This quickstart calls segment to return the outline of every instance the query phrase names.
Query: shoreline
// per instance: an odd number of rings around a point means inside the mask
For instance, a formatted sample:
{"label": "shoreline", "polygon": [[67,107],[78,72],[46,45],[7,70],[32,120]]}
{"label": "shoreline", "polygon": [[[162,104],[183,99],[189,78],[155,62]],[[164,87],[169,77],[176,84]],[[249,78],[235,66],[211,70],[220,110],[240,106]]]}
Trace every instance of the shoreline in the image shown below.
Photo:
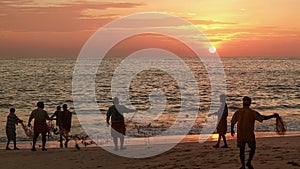
{"label": "shoreline", "polygon": [[[217,141],[218,137],[218,134],[189,134],[191,135],[181,136],[177,135],[167,136],[162,136],[145,138],[141,138],[125,137],[125,145],[131,146],[134,145],[142,145],[146,144],[148,145],[163,144],[167,144],[172,143],[170,144],[185,143],[198,143],[213,142]],[[275,132],[255,132],[256,139],[265,138],[269,138],[292,137],[300,137],[300,132],[296,131],[294,132],[288,132],[284,135],[279,135]],[[112,147],[113,145],[112,138],[107,138],[109,139],[102,139],[98,141],[96,141],[99,145],[94,144],[88,145],[87,144],[86,148],[99,147]],[[32,146],[32,145],[31,141],[17,141],[17,147],[23,150],[30,150]],[[58,140],[53,140],[49,141],[47,140],[46,144],[46,148],[49,149],[60,149]],[[228,132],[226,135],[226,139],[229,140],[236,140],[236,134],[233,138]],[[5,149],[6,143],[7,142],[0,142],[0,151]],[[75,142],[74,140],[70,140],[69,145],[70,149],[75,147]],[[36,148],[40,148],[41,146],[41,139],[40,136],[36,144]],[[79,140],[78,144],[81,148],[86,146],[84,146]],[[10,147],[11,148],[13,147],[13,143],[11,140]],[[182,137],[182,141],[178,141],[179,137]],[[90,141],[92,140],[88,140],[86,141]]]}
{"label": "shoreline", "polygon": [[[229,148],[212,148],[216,141],[210,141],[200,144],[196,142],[181,142],[171,149],[161,154],[147,158],[130,158],[122,157],[107,151],[99,147],[89,147],[85,149],[77,150],[74,148],[63,149],[55,148],[50,148],[45,152],[39,149],[36,153],[29,150],[0,150],[0,166],[17,169],[26,168],[60,169],[64,168],[77,169],[114,168],[129,169],[133,168],[148,169],[160,168],[165,169],[178,168],[187,169],[191,168],[204,169],[239,168],[241,165],[239,159],[239,151],[236,145],[235,139],[228,139]],[[300,150],[299,140],[300,142],[300,136],[283,136],[281,137],[265,137],[257,138],[257,150],[253,162],[254,168],[265,169],[273,168],[278,169],[286,168],[293,169],[300,169]],[[248,159],[248,150],[248,146],[246,149],[246,159]],[[127,151],[132,147],[128,147],[128,149],[121,151]]]}

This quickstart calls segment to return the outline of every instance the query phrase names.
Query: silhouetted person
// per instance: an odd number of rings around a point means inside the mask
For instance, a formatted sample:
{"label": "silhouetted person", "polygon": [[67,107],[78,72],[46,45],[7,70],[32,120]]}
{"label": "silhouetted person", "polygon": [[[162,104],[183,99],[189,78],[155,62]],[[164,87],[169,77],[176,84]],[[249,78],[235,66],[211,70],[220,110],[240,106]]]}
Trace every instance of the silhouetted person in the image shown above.
{"label": "silhouetted person", "polygon": [[235,112],[231,120],[231,134],[233,137],[235,133],[234,128],[234,127],[237,122],[237,145],[240,149],[240,158],[242,165],[243,166],[239,169],[245,169],[245,145],[247,144],[250,149],[249,158],[247,163],[246,164],[249,169],[253,169],[253,167],[251,163],[255,153],[256,147],[256,143],[254,131],[255,120],[262,122],[269,119],[278,117],[279,115],[276,113],[272,114],[274,115],[266,116],[262,115],[255,111],[250,108],[251,102],[251,98],[247,97],[243,97],[243,108],[241,108]]}
{"label": "silhouetted person", "polygon": [[[58,126],[58,128],[61,120],[61,113],[62,109],[61,111],[61,106],[57,106],[57,108],[53,115],[49,118],[57,120],[56,121],[56,126]],[[54,118],[55,117],[57,118]]]}
{"label": "silhouetted person", "polygon": [[106,115],[106,120],[108,127],[110,124],[109,122],[111,117],[111,135],[113,138],[115,149],[116,150],[118,150],[118,138],[120,138],[120,150],[125,149],[124,144],[124,137],[126,130],[125,126],[125,122],[124,118],[123,113],[134,112],[138,111],[137,110],[131,109],[129,109],[122,105],[119,105],[119,100],[116,96],[113,100],[113,105],[110,107],[109,108]]}
{"label": "silhouetted person", "polygon": [[21,120],[17,117],[15,113],[15,109],[11,107],[9,115],[7,117],[6,129],[6,133],[8,141],[7,140],[6,150],[12,150],[9,147],[10,141],[12,140],[14,144],[14,150],[18,150],[20,149],[16,147],[16,124],[21,123],[22,123],[22,120]]}
{"label": "silhouetted person", "polygon": [[[60,126],[62,119],[62,114],[61,107],[59,106],[57,106],[57,109],[54,113],[54,114],[49,118],[54,119],[55,116],[56,118],[55,117],[56,122],[56,126],[61,130],[61,126]],[[60,134],[60,141],[59,139],[60,143],[60,147],[62,148],[63,146],[63,142],[62,144],[63,139],[61,133]]]}
{"label": "silhouetted person", "polygon": [[44,110],[44,103],[42,102],[38,102],[37,105],[37,109],[33,110],[29,118],[28,125],[30,128],[32,119],[34,119],[34,132],[32,149],[30,150],[35,151],[36,151],[35,145],[38,137],[40,133],[42,136],[42,151],[47,151],[46,147],[45,149],[46,139],[46,133],[49,132],[49,127],[46,122],[46,120],[51,120],[51,119],[48,115],[48,113]]}
{"label": "silhouetted person", "polygon": [[68,109],[68,108],[67,104],[64,104],[63,107],[63,111],[61,113],[62,118],[60,124],[61,128],[60,129],[64,132],[66,140],[64,145],[65,145],[66,149],[68,146],[69,138],[68,138],[71,127],[72,118],[72,114]]}
{"label": "silhouetted person", "polygon": [[227,132],[227,124],[228,108],[226,102],[226,98],[225,94],[221,94],[223,95],[220,95],[220,101],[221,105],[218,111],[214,113],[209,115],[209,116],[213,115],[217,115],[218,117],[217,133],[219,134],[218,139],[218,140],[217,144],[212,147],[216,148],[219,148],[221,137],[223,138],[224,144],[225,145],[220,148],[228,148],[228,146],[226,140],[226,136],[225,136]]}

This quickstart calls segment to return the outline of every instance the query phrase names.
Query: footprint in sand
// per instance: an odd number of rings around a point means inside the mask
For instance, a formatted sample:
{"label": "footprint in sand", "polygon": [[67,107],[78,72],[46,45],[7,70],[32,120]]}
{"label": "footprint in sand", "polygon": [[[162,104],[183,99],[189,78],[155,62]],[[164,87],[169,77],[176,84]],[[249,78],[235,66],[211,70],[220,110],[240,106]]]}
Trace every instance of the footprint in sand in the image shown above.
{"label": "footprint in sand", "polygon": [[300,167],[300,165],[298,163],[291,161],[291,162],[286,163],[288,164],[292,164],[290,165],[295,166]]}

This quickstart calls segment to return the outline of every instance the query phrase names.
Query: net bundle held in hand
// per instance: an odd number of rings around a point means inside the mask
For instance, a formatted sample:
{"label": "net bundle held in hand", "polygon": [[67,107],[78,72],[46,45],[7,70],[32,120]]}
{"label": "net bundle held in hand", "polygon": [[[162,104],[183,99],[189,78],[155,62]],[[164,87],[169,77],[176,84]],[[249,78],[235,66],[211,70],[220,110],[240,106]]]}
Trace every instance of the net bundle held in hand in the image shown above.
{"label": "net bundle held in hand", "polygon": [[29,127],[22,122],[21,123],[22,127],[25,132],[26,136],[29,136],[27,137],[33,138],[33,134],[34,135],[32,127]]}
{"label": "net bundle held in hand", "polygon": [[286,131],[286,128],[284,122],[280,116],[279,115],[276,119],[276,133],[279,135],[284,135]]}

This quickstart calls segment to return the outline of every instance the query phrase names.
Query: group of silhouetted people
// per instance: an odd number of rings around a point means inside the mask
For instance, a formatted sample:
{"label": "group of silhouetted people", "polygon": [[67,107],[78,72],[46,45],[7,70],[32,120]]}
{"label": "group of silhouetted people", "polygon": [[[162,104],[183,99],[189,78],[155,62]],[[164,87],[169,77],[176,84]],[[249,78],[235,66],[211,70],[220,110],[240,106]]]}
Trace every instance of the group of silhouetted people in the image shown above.
{"label": "group of silhouetted people", "polygon": [[[254,130],[255,121],[263,122],[264,120],[268,120],[272,118],[277,118],[280,116],[276,113],[272,114],[274,115],[266,116],[262,115],[256,111],[250,108],[252,101],[250,97],[245,96],[243,99],[243,107],[237,110],[232,117],[231,122],[231,135],[234,136],[235,134],[234,127],[237,123],[237,146],[240,150],[240,154],[239,154],[242,165],[241,169],[245,169],[246,165],[249,169],[253,169],[252,162],[255,153],[256,147],[256,141],[255,137]],[[219,135],[218,139],[217,144],[212,147],[219,148],[221,138],[223,138],[224,144],[223,148],[228,148],[225,136],[227,132],[227,124],[228,108],[226,102],[226,97],[224,94],[220,96],[221,105],[218,112],[208,115],[218,115],[218,119],[217,132]],[[247,163],[245,165],[245,149],[246,143],[250,149],[249,156]]]}
{"label": "group of silhouetted people", "polygon": [[[237,146],[240,150],[240,158],[242,165],[241,169],[245,169],[245,165],[250,169],[254,169],[251,163],[255,153],[256,145],[254,130],[255,120],[260,122],[273,118],[277,118],[280,116],[276,113],[269,116],[265,116],[250,108],[251,102],[252,102],[251,98],[246,96],[247,97],[243,97],[243,107],[237,110],[234,114],[231,120],[231,134],[233,137],[235,133],[234,128],[235,124],[237,124]],[[33,128],[34,132],[32,148],[31,151],[36,151],[35,144],[40,133],[42,136],[42,150],[46,151],[45,145],[46,143],[46,133],[49,132],[49,127],[46,122],[46,120],[53,120],[56,116],[56,124],[59,128],[61,132],[67,135],[70,131],[71,125],[72,114],[65,103],[63,106],[63,111],[59,105],[54,113],[50,118],[44,108],[44,102],[37,102],[37,109],[33,110],[29,118],[28,125],[30,128],[32,119],[35,119]],[[125,149],[124,144],[124,138],[126,130],[123,113],[134,112],[138,110],[129,109],[124,106],[119,104],[119,100],[116,96],[113,100],[113,105],[107,110],[106,119],[107,126],[111,125],[111,134],[115,146],[115,150],[119,150],[118,143],[118,137],[120,140],[120,148],[121,150]],[[217,132],[219,135],[217,144],[212,147],[219,148],[221,138],[223,138],[224,144],[223,148],[228,148],[228,145],[226,141],[228,109],[226,102],[226,97],[223,93],[220,97],[221,105],[217,113],[209,114],[209,116],[217,114],[218,118]],[[15,109],[11,107],[7,120],[6,130],[7,138],[8,139],[6,149],[10,151],[9,145],[12,140],[14,143],[14,149],[17,150],[16,143],[16,129],[15,125],[23,122],[15,115]],[[245,149],[246,143],[250,149],[249,157],[247,163],[245,163]],[[60,134],[60,147],[63,148],[63,134]],[[66,136],[65,147],[68,147],[68,142],[69,140]]]}
{"label": "group of silhouetted people", "polygon": [[[28,122],[28,127],[31,127],[31,122],[34,118],[33,135],[32,151],[38,151],[35,147],[37,139],[41,133],[42,137],[42,151],[47,151],[46,146],[45,148],[46,142],[46,135],[49,131],[49,127],[47,123],[47,120],[52,120],[56,119],[56,124],[59,128],[60,132],[60,145],[61,149],[63,146],[62,142],[63,140],[62,135],[68,135],[68,132],[69,134],[71,128],[72,114],[68,109],[67,103],[63,105],[63,111],[61,111],[61,107],[59,106],[58,106],[56,111],[55,112],[50,118],[48,114],[44,109],[44,103],[42,102],[38,102],[37,104],[37,108],[31,112]],[[19,149],[16,145],[16,124],[24,122],[18,118],[15,113],[15,109],[11,107],[9,115],[7,117],[6,131],[7,137],[8,142],[7,140],[6,150],[10,150],[9,145],[11,140],[12,141],[14,142],[14,150],[18,150]],[[66,137],[65,147],[68,147],[68,141],[69,141],[68,137]]]}
{"label": "group of silhouetted people", "polygon": [[[256,143],[254,131],[254,126],[256,120],[260,122],[273,118],[277,118],[280,116],[276,113],[269,116],[265,116],[250,108],[251,103],[252,101],[250,97],[245,96],[243,99],[243,107],[237,110],[234,114],[231,120],[231,135],[234,136],[235,134],[234,127],[237,122],[237,146],[240,150],[240,158],[242,165],[241,169],[245,169],[246,165],[249,169],[253,169],[252,163],[251,163],[255,153],[256,147]],[[116,96],[113,100],[114,105],[109,108],[107,112],[107,117],[106,119],[107,125],[110,125],[109,121],[111,120],[111,135],[113,139],[115,147],[115,150],[119,150],[118,145],[118,138],[120,138],[120,149],[124,149],[124,136],[126,131],[124,117],[122,113],[135,112],[136,110],[126,108],[125,106],[119,104],[119,100]],[[226,140],[227,126],[228,107],[227,107],[225,94],[221,94],[220,99],[221,105],[218,112],[208,115],[217,115],[218,117],[217,133],[219,134],[217,144],[212,147],[216,148],[220,148],[220,139],[223,138],[224,144],[221,148],[229,148]],[[245,165],[245,149],[246,143],[250,149],[249,157],[247,162]]]}
{"label": "group of silhouetted people", "polygon": [[[56,124],[59,128],[60,133],[64,133],[62,134],[60,134],[60,146],[62,149],[63,145],[63,134],[67,136],[68,135],[70,131],[71,127],[72,114],[68,109],[67,105],[65,104],[63,105],[63,109],[62,111],[60,106],[57,106],[57,110],[54,113],[54,114],[49,118],[54,119],[55,116],[56,118]],[[67,137],[66,138],[65,144],[64,144],[67,149],[68,146],[69,138]]]}

